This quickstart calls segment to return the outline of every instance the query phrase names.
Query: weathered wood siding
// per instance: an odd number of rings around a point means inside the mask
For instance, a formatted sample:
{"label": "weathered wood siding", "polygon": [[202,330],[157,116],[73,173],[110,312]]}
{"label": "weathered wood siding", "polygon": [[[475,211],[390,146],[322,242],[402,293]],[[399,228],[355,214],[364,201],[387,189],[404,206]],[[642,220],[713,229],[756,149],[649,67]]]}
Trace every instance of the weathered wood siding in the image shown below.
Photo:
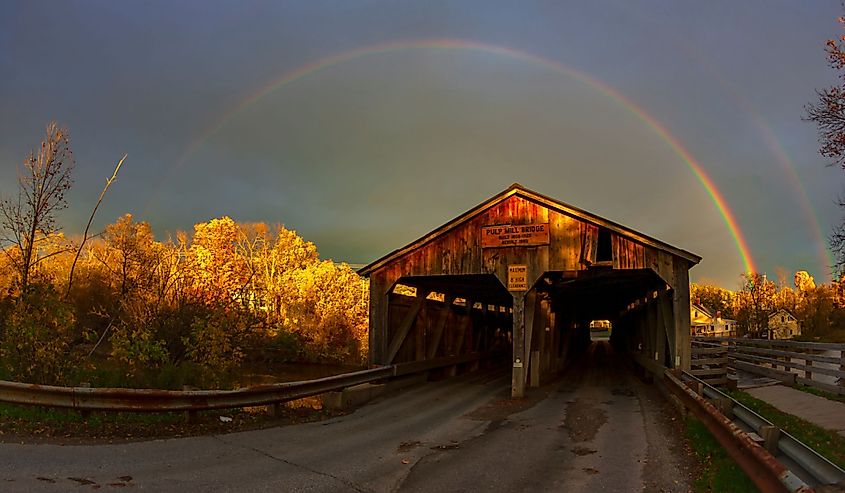
{"label": "weathered wood siding", "polygon": [[[524,264],[528,266],[528,277],[532,283],[545,272],[580,270],[595,262],[598,231],[597,226],[566,215],[518,196],[512,196],[446,234],[406,254],[371,274],[372,284],[391,285],[402,276],[478,274],[494,274],[503,284],[507,285],[507,265],[512,264]],[[547,223],[550,229],[550,244],[546,246],[525,247],[481,248],[481,227],[490,225]],[[634,269],[652,267],[659,272],[662,262],[670,267],[664,273],[670,277],[672,255],[612,233],[613,251],[613,267],[619,269]]]}
{"label": "weathered wood siding", "polygon": [[[523,264],[527,266],[529,287],[547,271],[574,271],[586,269],[595,262],[599,239],[599,226],[553,209],[517,195],[512,195],[444,234],[394,259],[371,273],[370,337],[371,363],[382,363],[391,337],[389,326],[388,294],[398,279],[407,276],[494,274],[503,286],[507,286],[508,265]],[[634,269],[651,268],[671,287],[687,282],[689,263],[667,252],[611,232],[613,269]],[[519,225],[549,223],[549,245],[526,247],[481,248],[482,227],[493,225]]]}
{"label": "weathered wood siding", "polygon": [[613,264],[613,269],[639,269],[647,267],[645,251],[647,247],[629,239],[612,233],[611,240],[612,240]]}

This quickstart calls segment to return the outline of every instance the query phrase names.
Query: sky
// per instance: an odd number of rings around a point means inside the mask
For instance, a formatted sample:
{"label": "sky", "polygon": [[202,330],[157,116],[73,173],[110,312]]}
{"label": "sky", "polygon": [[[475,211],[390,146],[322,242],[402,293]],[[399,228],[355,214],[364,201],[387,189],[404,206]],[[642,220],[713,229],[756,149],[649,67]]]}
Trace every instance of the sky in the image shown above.
{"label": "sky", "polygon": [[818,154],[816,126],[803,120],[804,106],[815,101],[817,89],[836,83],[836,73],[825,64],[824,40],[840,35],[841,5],[837,1],[723,0],[703,2],[601,0],[596,2],[388,1],[259,2],[255,1],[0,1],[0,196],[15,195],[17,170],[31,149],[38,147],[47,123],[54,120],[69,128],[76,164],[68,208],[59,217],[67,235],[80,234],[105,182],[123,153],[129,154],[91,229],[97,232],[126,212],[150,223],[159,239],[223,214],[238,221],[282,224],[314,242],[323,257],[361,265],[411,242],[516,182],[704,257],[690,278],[736,289],[742,272],[751,266],[773,278],[805,269],[819,281],[830,279],[829,232],[843,220],[837,201],[842,194],[845,174]]}

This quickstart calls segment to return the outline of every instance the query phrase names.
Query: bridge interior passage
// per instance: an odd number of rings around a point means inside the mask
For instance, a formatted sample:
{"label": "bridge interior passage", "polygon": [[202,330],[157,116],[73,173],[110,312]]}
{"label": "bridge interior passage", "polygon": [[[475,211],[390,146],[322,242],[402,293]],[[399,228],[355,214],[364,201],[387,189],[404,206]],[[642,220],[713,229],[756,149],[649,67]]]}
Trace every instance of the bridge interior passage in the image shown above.
{"label": "bridge interior passage", "polygon": [[611,320],[613,328],[610,342],[618,349],[625,350],[646,368],[656,372],[665,367],[689,366],[689,301],[688,270],[701,259],[695,255],[516,185],[414,242],[361,269],[362,274],[370,277],[370,363],[376,365],[415,361],[476,352],[500,350],[511,355],[513,396],[522,396],[526,385],[536,385],[562,368],[572,354],[588,341],[591,320]]}

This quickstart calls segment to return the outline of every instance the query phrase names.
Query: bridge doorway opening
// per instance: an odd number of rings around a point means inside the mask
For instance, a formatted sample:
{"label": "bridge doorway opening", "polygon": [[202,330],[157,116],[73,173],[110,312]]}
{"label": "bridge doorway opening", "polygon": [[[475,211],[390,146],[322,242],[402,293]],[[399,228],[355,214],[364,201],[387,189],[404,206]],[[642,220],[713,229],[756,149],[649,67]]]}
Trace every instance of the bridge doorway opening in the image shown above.
{"label": "bridge doorway opening", "polygon": [[612,329],[612,321],[605,319],[595,320],[590,321],[589,326],[590,339],[594,341],[600,341],[609,340]]}
{"label": "bridge doorway opening", "polygon": [[571,361],[577,359],[597,342],[612,344],[615,354],[629,353],[640,364],[649,368],[676,366],[679,355],[675,352],[674,335],[673,290],[651,269],[616,270],[607,268],[593,268],[579,271],[546,272],[526,295],[525,355],[528,355],[526,383],[530,386],[537,386],[554,375]]}

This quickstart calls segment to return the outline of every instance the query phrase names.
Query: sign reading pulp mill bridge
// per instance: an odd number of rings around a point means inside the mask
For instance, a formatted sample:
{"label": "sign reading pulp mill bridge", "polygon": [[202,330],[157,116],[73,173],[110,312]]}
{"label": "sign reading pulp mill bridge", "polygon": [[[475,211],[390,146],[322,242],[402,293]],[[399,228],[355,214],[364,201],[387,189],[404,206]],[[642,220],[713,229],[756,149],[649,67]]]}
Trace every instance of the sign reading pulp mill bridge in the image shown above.
{"label": "sign reading pulp mill bridge", "polygon": [[539,224],[513,225],[506,225],[486,226],[482,227],[482,248],[508,247],[521,246],[540,246],[550,244],[549,227],[549,223],[541,223]]}

